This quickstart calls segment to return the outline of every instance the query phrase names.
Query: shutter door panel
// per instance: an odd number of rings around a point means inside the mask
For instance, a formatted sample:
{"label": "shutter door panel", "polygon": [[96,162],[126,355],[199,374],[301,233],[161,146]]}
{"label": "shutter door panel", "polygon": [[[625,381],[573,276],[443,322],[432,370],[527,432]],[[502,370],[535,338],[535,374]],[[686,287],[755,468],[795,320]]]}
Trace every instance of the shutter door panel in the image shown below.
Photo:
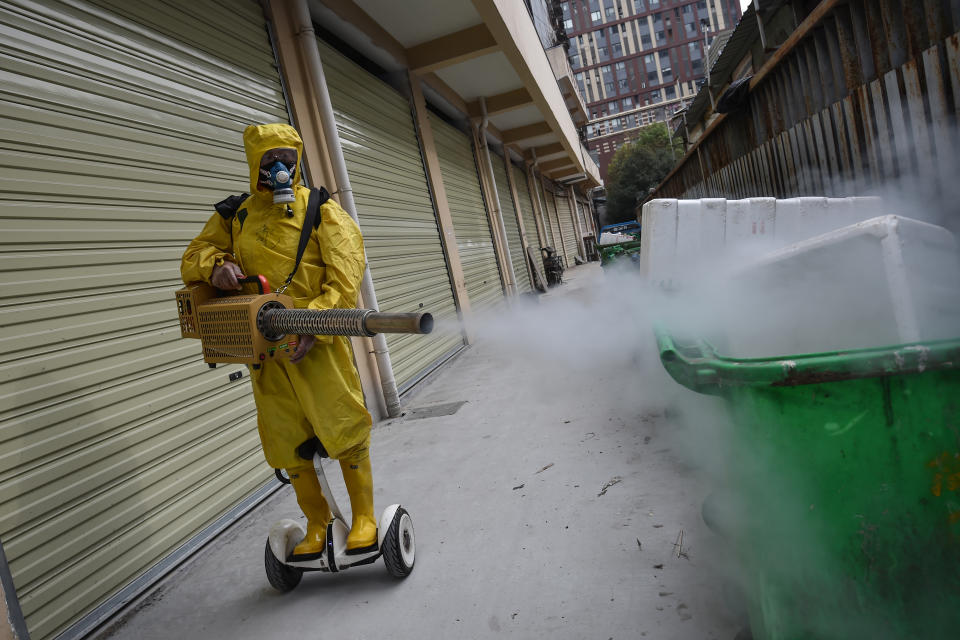
{"label": "shutter door panel", "polygon": [[592,233],[592,225],[588,223],[588,220],[590,215],[588,205],[584,200],[577,198],[579,221],[580,219],[581,229],[584,234],[588,234]]}
{"label": "shutter door panel", "polygon": [[531,200],[526,173],[521,169],[516,166],[511,164],[511,169],[517,190],[522,219],[524,224],[526,241],[536,250],[540,245],[535,218],[536,214]]}
{"label": "shutter door panel", "polygon": [[394,90],[322,41],[318,41],[326,78],[353,190],[362,232],[380,309],[389,312],[430,311],[437,322],[435,332],[426,336],[389,334],[387,340],[396,379],[401,389],[417,379],[432,365],[463,345],[462,335],[442,328],[459,326],[457,311],[418,143],[408,102]]}
{"label": "shutter door panel", "polygon": [[551,237],[551,245],[555,250],[557,255],[563,257],[564,255],[561,232],[557,215],[557,208],[555,195],[549,190],[544,187],[543,195],[546,203],[548,222],[550,227]]}
{"label": "shutter door panel", "polygon": [[[32,639],[54,637],[151,567],[269,480],[270,474],[261,455],[249,382],[228,382],[227,374],[242,367],[206,368],[196,340],[181,340],[172,293],[179,286],[179,259],[186,245],[212,214],[212,203],[249,187],[241,136],[248,123],[287,121],[287,113],[261,9],[254,1],[225,5],[209,0],[146,2],[6,2],[0,10],[3,36],[0,46],[0,133],[6,141],[0,155],[0,194],[4,233],[0,241],[0,399],[0,533]],[[22,165],[44,168],[37,182],[21,177]],[[205,21],[183,20],[199,13]]]}
{"label": "shutter door panel", "polygon": [[504,303],[503,287],[479,180],[470,139],[464,133],[430,113],[430,122],[433,133],[443,181],[452,218],[466,287],[472,311],[495,309]]}
{"label": "shutter door panel", "polygon": [[516,210],[508,181],[504,159],[498,155],[491,153],[491,158],[506,232],[518,293],[531,291],[531,284],[520,234]]}
{"label": "shutter door panel", "polygon": [[567,259],[567,267],[572,267],[575,265],[574,258],[578,253],[578,245],[571,206],[570,198],[563,194],[557,194],[557,201],[558,211],[563,240],[564,249]]}

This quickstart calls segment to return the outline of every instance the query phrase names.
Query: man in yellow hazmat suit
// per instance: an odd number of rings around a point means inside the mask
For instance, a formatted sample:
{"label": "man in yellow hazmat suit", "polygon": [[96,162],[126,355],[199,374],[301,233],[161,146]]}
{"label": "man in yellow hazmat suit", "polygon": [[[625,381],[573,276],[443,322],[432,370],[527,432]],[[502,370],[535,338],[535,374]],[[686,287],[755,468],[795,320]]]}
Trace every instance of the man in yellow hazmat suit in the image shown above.
{"label": "man in yellow hazmat suit", "polygon": [[[299,456],[296,448],[316,436],[331,457],[339,460],[352,507],[352,526],[347,541],[347,553],[361,553],[377,547],[377,525],[374,516],[372,475],[368,451],[372,418],[365,407],[360,383],[347,337],[300,335],[297,348],[289,361],[270,361],[251,371],[254,395],[258,411],[258,428],[266,460],[272,467],[286,470],[308,524],[305,537],[293,551],[292,559],[317,558],[325,548],[326,527],[332,516],[311,462]],[[182,258],[181,273],[184,283],[204,281],[225,290],[242,288],[237,280],[248,275],[264,275],[274,289],[293,271],[310,190],[300,185],[298,166],[303,146],[298,132],[286,123],[247,126],[243,137],[249,168],[251,195],[237,205],[234,215],[213,214],[200,234],[189,245]],[[319,225],[310,236],[300,264],[286,292],[300,309],[354,308],[365,266],[362,235],[357,225],[337,203],[330,198],[318,208]],[[292,203],[275,205],[270,183],[270,167],[281,161],[292,176]]]}

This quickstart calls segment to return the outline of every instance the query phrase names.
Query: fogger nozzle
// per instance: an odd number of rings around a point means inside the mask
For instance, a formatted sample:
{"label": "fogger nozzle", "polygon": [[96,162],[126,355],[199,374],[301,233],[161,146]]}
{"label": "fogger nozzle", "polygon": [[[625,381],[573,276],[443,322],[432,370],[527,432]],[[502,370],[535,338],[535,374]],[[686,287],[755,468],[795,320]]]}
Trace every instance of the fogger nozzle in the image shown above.
{"label": "fogger nozzle", "polygon": [[258,327],[267,339],[274,340],[286,334],[315,335],[371,336],[379,333],[394,333],[427,334],[432,331],[434,322],[431,313],[384,313],[366,309],[341,309],[319,310],[274,308],[264,311],[258,321]]}

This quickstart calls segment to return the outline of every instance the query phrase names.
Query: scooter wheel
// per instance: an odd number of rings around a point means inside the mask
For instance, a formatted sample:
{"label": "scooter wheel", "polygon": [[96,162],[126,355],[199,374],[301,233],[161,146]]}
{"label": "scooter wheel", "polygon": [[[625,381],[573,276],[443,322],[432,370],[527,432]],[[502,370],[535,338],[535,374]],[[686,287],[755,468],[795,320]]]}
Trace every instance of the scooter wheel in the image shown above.
{"label": "scooter wheel", "polygon": [[279,561],[274,555],[268,541],[265,548],[265,569],[268,580],[272,587],[281,592],[288,592],[295,588],[301,580],[303,572],[301,569],[286,565]]}
{"label": "scooter wheel", "polygon": [[384,538],[382,553],[388,573],[397,578],[403,578],[410,574],[413,569],[415,560],[415,539],[412,521],[408,513],[403,507],[399,507],[394,515],[390,526]]}

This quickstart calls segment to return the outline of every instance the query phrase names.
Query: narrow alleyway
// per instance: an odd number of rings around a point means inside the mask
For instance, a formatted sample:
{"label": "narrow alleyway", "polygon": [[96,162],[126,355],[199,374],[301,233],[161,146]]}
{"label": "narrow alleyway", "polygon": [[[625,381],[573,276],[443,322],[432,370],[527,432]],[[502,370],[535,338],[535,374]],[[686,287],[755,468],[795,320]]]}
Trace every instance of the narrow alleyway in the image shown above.
{"label": "narrow alleyway", "polygon": [[[492,333],[482,337],[407,400],[407,415],[375,426],[372,451],[378,510],[398,500],[411,512],[416,530],[417,556],[415,571],[403,582],[389,577],[381,562],[336,575],[308,573],[295,591],[279,595],[266,582],[262,557],[267,530],[276,519],[299,516],[292,489],[284,488],[171,575],[155,591],[98,636],[115,640],[214,638],[490,638],[703,639],[732,640],[739,627],[723,603],[723,582],[716,573],[710,539],[698,512],[708,489],[697,481],[695,471],[673,445],[671,421],[658,404],[639,391],[617,362],[604,366],[575,354],[554,360],[498,344]],[[567,271],[567,284],[542,297],[531,313],[549,313],[552,304],[573,305],[604,276],[596,262]],[[331,473],[341,506],[348,504],[338,470]],[[607,339],[600,324],[594,340]],[[584,336],[570,336],[571,346]]]}

